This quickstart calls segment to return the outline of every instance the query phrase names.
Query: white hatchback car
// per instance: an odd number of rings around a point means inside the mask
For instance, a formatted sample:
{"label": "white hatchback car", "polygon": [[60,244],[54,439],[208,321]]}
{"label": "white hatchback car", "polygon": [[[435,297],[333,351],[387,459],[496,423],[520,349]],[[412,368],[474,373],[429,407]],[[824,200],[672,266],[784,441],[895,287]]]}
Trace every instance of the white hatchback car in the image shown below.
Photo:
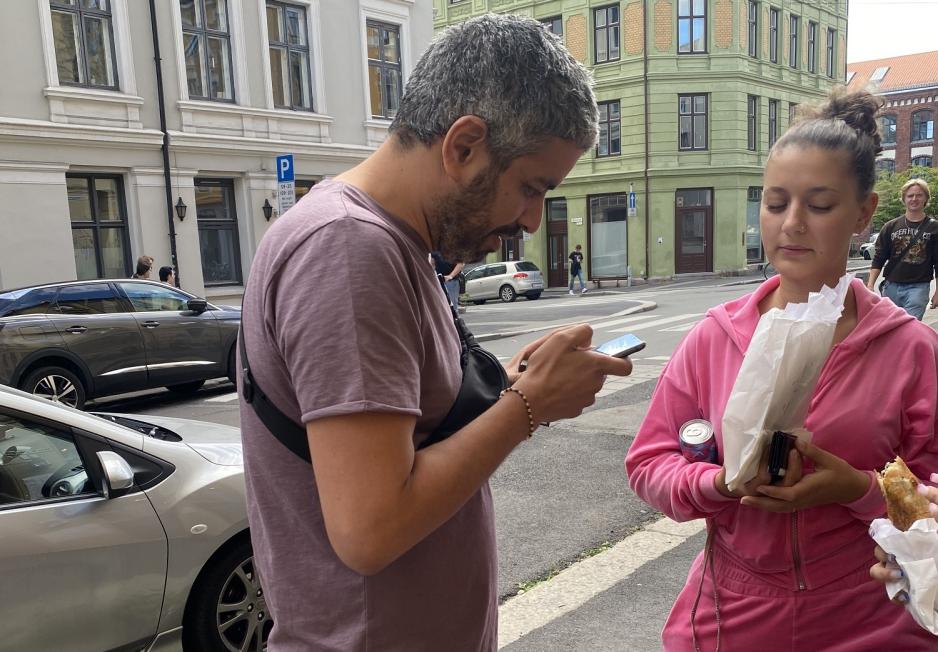
{"label": "white hatchback car", "polygon": [[862,257],[867,260],[871,260],[875,253],[876,241],[878,237],[878,232],[871,235],[869,242],[860,245],[859,250]]}
{"label": "white hatchback car", "polygon": [[538,267],[530,261],[506,261],[482,265],[466,272],[466,293],[471,301],[476,304],[483,304],[489,299],[499,298],[504,302],[513,302],[520,294],[533,301],[541,296],[544,286],[543,277]]}

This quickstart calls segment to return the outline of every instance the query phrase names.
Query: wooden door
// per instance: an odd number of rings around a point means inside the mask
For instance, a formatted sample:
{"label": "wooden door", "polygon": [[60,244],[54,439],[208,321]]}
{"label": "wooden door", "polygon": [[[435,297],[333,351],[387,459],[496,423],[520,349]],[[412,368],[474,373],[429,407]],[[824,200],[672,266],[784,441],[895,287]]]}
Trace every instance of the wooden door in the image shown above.
{"label": "wooden door", "polygon": [[713,241],[712,191],[707,188],[697,190],[678,190],[676,196],[675,221],[675,274],[709,272],[713,271],[712,239]]}
{"label": "wooden door", "polygon": [[547,275],[548,287],[562,287],[567,285],[569,264],[568,255],[567,212],[566,200],[561,198],[547,200],[547,260],[548,264]]}

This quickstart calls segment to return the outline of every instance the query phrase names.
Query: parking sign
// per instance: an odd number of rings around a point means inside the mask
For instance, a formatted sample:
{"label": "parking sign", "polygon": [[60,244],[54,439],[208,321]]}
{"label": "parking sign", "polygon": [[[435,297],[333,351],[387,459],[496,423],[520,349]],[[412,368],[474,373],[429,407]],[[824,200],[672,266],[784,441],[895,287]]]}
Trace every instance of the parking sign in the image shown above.
{"label": "parking sign", "polygon": [[276,164],[278,183],[278,213],[281,215],[287,210],[293,206],[295,202],[295,184],[294,161],[292,154],[285,154],[277,157]]}

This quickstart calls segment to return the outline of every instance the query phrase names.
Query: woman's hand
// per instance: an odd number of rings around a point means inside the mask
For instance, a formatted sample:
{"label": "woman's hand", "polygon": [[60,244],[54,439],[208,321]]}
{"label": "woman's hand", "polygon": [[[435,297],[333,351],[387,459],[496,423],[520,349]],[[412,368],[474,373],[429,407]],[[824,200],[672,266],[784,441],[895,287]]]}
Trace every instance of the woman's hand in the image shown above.
{"label": "woman's hand", "polygon": [[[715,478],[714,483],[716,489],[722,494],[727,497],[741,498],[747,496],[763,496],[759,492],[759,488],[768,485],[771,479],[768,467],[769,447],[765,448],[758,467],[759,471],[755,478],[746,483],[735,491],[730,491],[725,482],[726,470],[724,466]],[[802,465],[801,456],[796,449],[792,448],[789,453],[787,469],[779,487],[791,487],[802,479]]]}
{"label": "woman's hand", "polygon": [[[938,488],[937,488],[921,484],[917,487],[917,491],[929,500],[928,508],[931,515],[938,521]],[[938,473],[932,473],[929,480],[933,483],[938,483]]]}
{"label": "woman's hand", "polygon": [[[878,545],[873,552],[879,562],[870,568],[870,576],[874,580],[885,584],[892,581],[897,581],[903,577],[903,573],[892,555],[887,555]],[[909,598],[907,592],[903,590],[898,593],[891,601],[897,604],[903,604],[908,602]]]}
{"label": "woman's hand", "polygon": [[869,490],[871,481],[869,475],[852,467],[848,462],[812,444],[799,439],[794,446],[796,451],[814,462],[814,472],[799,478],[797,482],[787,486],[774,486],[766,483],[756,488],[756,495],[746,495],[741,500],[742,504],[774,512],[791,512],[810,507],[828,504],[846,504],[859,499]]}

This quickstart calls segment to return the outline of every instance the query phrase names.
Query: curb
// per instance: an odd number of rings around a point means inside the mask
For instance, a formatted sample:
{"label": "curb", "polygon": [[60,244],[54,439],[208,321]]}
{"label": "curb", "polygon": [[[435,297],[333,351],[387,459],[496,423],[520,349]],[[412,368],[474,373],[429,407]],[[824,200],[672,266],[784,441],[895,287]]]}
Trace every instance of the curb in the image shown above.
{"label": "curb", "polygon": [[[558,329],[584,322],[581,320],[565,323],[553,324],[531,328],[512,331],[505,331],[474,336],[476,341],[481,342],[511,337],[520,336],[543,331]],[[637,301],[638,305],[620,312],[614,315],[600,318],[603,320],[654,310],[658,304],[652,301]]]}

